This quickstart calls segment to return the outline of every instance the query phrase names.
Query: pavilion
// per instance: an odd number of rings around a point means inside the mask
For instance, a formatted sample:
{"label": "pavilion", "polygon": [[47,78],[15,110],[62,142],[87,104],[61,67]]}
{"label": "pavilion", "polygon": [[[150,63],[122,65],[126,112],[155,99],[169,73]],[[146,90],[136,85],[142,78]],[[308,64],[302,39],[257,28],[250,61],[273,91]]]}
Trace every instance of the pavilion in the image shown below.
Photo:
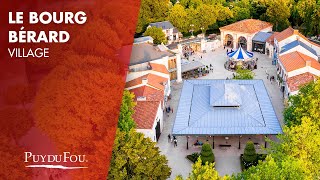
{"label": "pavilion", "polygon": [[212,145],[214,149],[214,136],[239,136],[239,150],[240,148],[240,139],[242,135],[275,135],[283,133],[282,129],[278,120],[266,89],[263,80],[211,80],[185,80],[183,86],[175,120],[172,131],[173,136],[187,136],[187,149],[188,147],[188,140],[190,136],[203,137],[212,137],[213,141]]}

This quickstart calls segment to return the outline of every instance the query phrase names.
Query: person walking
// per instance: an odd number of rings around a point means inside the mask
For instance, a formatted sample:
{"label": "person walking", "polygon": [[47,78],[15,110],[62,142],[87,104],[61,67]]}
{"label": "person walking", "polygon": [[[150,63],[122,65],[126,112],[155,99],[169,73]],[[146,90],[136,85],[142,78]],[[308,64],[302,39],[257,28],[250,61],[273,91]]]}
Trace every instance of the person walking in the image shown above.
{"label": "person walking", "polygon": [[171,112],[173,113],[173,108],[171,108]]}
{"label": "person walking", "polygon": [[174,147],[177,147],[177,139],[174,139]]}
{"label": "person walking", "polygon": [[172,135],[168,134],[168,142],[172,141],[171,140],[171,136]]}

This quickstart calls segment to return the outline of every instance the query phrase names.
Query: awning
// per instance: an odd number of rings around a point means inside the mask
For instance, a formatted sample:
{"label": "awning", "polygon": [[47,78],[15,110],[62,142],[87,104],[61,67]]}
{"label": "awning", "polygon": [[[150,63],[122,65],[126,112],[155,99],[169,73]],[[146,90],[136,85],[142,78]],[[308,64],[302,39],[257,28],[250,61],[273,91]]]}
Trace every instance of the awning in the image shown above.
{"label": "awning", "polygon": [[204,66],[204,64],[202,64],[202,63],[198,61],[195,61],[190,63],[184,64],[182,64],[181,67],[181,71],[184,72],[190,71],[196,69],[197,69]]}

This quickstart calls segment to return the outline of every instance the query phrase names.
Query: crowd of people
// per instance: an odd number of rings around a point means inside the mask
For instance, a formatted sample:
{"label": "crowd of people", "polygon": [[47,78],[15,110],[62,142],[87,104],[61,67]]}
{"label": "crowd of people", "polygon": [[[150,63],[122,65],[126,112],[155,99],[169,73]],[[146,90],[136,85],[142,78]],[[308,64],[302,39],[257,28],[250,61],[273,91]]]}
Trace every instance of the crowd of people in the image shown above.
{"label": "crowd of people", "polygon": [[182,50],[183,56],[184,58],[189,59],[190,56],[195,54],[195,52],[191,46],[189,45],[185,45],[187,46],[183,46]]}

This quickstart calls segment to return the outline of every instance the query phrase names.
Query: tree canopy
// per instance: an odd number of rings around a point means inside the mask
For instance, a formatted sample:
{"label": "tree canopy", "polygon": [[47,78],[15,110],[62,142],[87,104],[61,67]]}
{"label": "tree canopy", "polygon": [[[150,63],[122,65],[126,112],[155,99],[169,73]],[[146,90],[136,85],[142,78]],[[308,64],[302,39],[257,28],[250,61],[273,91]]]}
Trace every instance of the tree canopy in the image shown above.
{"label": "tree canopy", "polygon": [[214,167],[214,163],[212,163],[206,162],[203,166],[203,163],[200,157],[199,157],[197,162],[196,163],[192,165],[192,171],[187,179],[188,180],[196,180],[200,179],[205,180],[218,180],[219,178],[218,172],[216,171]]}
{"label": "tree canopy", "polygon": [[125,132],[117,131],[116,138],[114,144],[112,158],[109,172],[108,179],[129,179],[155,179],[164,180],[170,177],[171,171],[170,167],[167,164],[167,160],[165,156],[160,154],[159,148],[155,146],[155,142],[152,142],[150,138],[145,138],[143,134],[139,133],[132,129],[128,134]]}
{"label": "tree canopy", "polygon": [[135,122],[132,117],[132,116],[134,113],[134,108],[136,104],[134,101],[134,94],[127,90],[125,90],[123,94],[122,103],[120,109],[120,111],[118,123],[118,128],[122,131],[128,132],[133,128],[135,127]]}
{"label": "tree canopy", "polygon": [[144,32],[144,36],[151,36],[153,39],[153,43],[156,44],[162,44],[160,43],[166,44],[167,42],[166,36],[165,35],[161,28],[160,28],[153,26],[154,27],[150,27]]}
{"label": "tree canopy", "polygon": [[234,79],[253,79],[254,75],[254,74],[251,70],[239,68],[237,68],[236,73]]}
{"label": "tree canopy", "polygon": [[284,112],[284,120],[286,124],[290,127],[290,126],[297,125],[301,124],[302,118],[303,117],[308,117],[318,125],[320,126],[320,110],[319,112],[320,106],[320,82],[319,80],[315,82],[312,82],[300,88],[299,92],[297,95],[291,96],[289,98],[289,102],[290,106],[287,107]]}
{"label": "tree canopy", "polygon": [[[171,0],[171,2],[164,0],[158,0],[154,1],[148,0],[143,0],[141,3],[141,7],[136,33],[143,33],[149,23],[168,20],[183,33],[186,34],[192,29],[197,33],[201,32],[201,27],[203,31],[209,30],[216,32],[219,27],[241,20],[251,18],[258,19],[271,22],[274,26],[274,30],[280,31],[288,27],[289,25],[298,27],[305,35],[316,35],[320,33],[320,3],[315,0],[272,0],[268,1],[262,0],[245,0],[237,1],[215,0],[180,0],[178,4],[176,0]],[[189,26],[193,23],[194,27]]]}

